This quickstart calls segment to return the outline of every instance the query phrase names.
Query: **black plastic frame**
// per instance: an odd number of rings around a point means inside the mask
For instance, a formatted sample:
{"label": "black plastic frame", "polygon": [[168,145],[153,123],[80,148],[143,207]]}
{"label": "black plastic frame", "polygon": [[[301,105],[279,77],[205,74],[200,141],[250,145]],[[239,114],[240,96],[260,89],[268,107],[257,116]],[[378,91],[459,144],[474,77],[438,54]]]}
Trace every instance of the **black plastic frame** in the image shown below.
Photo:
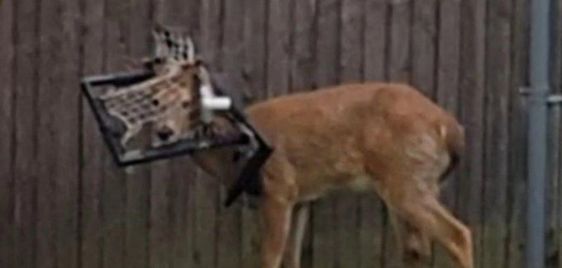
{"label": "black plastic frame", "polygon": [[[226,146],[246,145],[248,141],[247,137],[235,137],[224,139],[201,139],[197,140],[189,139],[183,139],[171,144],[167,144],[157,148],[149,148],[145,150],[136,149],[134,150],[127,150],[120,144],[120,138],[112,127],[116,119],[109,115],[103,106],[102,102],[94,97],[94,92],[102,87],[110,85],[118,87],[122,87],[141,82],[154,76],[154,72],[147,70],[127,73],[85,77],[81,83],[82,90],[93,112],[99,128],[115,162],[118,166],[122,167],[175,157],[191,153],[200,150],[216,148]],[[234,108],[231,112],[237,115],[236,118],[241,119],[248,128],[255,132],[254,135],[261,141],[263,141],[253,127],[249,126],[244,117],[240,117],[242,113]]]}

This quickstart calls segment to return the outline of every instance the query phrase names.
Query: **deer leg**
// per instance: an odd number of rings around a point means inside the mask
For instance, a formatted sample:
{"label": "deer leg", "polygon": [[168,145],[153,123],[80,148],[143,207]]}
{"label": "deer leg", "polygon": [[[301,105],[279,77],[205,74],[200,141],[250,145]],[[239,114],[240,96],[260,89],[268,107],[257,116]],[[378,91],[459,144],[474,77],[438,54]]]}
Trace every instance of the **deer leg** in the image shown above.
{"label": "deer leg", "polygon": [[422,267],[424,264],[428,264],[431,258],[432,253],[431,244],[429,237],[423,233],[420,229],[406,222],[405,223],[405,236],[403,253],[405,262],[408,267]]}
{"label": "deer leg", "polygon": [[[403,219],[423,233],[427,234],[431,239],[437,241],[447,250],[459,267],[466,268],[473,268],[472,245],[470,230],[464,225],[453,217],[439,202],[434,195],[428,192],[417,189],[409,189],[410,191],[393,195],[399,198],[394,198],[389,194],[386,199],[389,206],[396,211],[399,216]],[[410,188],[405,185],[400,185],[405,188]]]}
{"label": "deer leg", "polygon": [[398,216],[391,212],[389,214],[391,224],[394,230],[398,247],[402,253],[404,262],[407,267],[421,267],[429,262],[432,252],[430,239],[420,230],[406,221],[401,220]]}
{"label": "deer leg", "polygon": [[277,199],[265,196],[261,207],[262,221],[263,219],[261,254],[261,268],[278,268],[280,267],[290,228],[291,223],[292,205]]}
{"label": "deer leg", "polygon": [[308,204],[297,207],[294,213],[290,239],[288,246],[287,253],[287,257],[285,261],[285,265],[289,268],[301,268],[301,261],[302,243],[304,238],[305,232],[306,227],[309,216],[309,208]]}

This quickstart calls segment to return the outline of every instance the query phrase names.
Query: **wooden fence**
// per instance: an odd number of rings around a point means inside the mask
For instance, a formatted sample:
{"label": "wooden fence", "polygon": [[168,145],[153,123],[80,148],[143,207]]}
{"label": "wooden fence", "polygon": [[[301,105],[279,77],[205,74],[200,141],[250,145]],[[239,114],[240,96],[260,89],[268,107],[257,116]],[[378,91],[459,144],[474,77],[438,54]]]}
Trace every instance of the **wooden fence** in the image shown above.
{"label": "wooden fence", "polygon": [[[524,0],[113,0],[4,0],[0,7],[0,268],[53,267],[202,267],[258,267],[259,238],[256,212],[240,205],[223,209],[224,188],[201,173],[186,157],[139,167],[131,176],[113,165],[79,89],[80,76],[124,70],[136,59],[150,52],[150,27],[155,22],[185,27],[192,32],[200,51],[215,69],[246,77],[244,86],[261,99],[301,90],[358,80],[388,80],[409,82],[457,115],[467,129],[468,147],[461,166],[444,189],[443,198],[449,207],[473,229],[477,267],[500,268],[523,267],[525,183],[525,127],[524,106],[517,89],[527,81],[528,3]],[[338,195],[314,204],[304,252],[304,268],[400,267],[398,255],[382,204],[373,196]],[[562,267],[562,199],[561,110],[555,106],[552,111],[551,163],[553,167],[549,186],[548,267]],[[562,70],[562,34],[553,41],[554,90],[560,91]],[[432,267],[450,267],[450,260],[437,248]],[[555,32],[562,31],[562,20],[555,20]],[[552,11],[562,10],[561,1],[557,1]]]}

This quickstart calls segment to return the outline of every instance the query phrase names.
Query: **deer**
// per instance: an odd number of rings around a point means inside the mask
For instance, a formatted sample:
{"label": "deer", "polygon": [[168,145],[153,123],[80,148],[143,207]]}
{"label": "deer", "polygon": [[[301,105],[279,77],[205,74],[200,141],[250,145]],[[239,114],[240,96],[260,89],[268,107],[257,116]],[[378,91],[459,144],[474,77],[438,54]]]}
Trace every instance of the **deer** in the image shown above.
{"label": "deer", "polygon": [[[273,151],[261,169],[260,177],[262,190],[258,198],[258,209],[261,220],[261,268],[280,268],[286,255],[284,267],[299,268],[304,236],[311,202],[325,197],[338,190],[353,192],[368,192],[377,195],[388,209],[405,264],[416,268],[431,257],[431,243],[438,243],[448,252],[456,266],[462,268],[474,268],[471,230],[452,214],[439,200],[440,187],[460,161],[465,145],[464,127],[453,116],[415,88],[405,83],[379,82],[356,82],[320,88],[314,90],[276,97],[249,105],[243,110],[248,119],[272,147]],[[241,168],[239,149],[232,147],[225,147],[195,152],[190,157],[204,171],[227,185],[233,184]],[[189,119],[182,117],[177,117],[156,128],[157,136],[167,140],[175,136]],[[240,131],[219,113],[210,121],[213,131],[223,134],[235,134]],[[193,82],[191,87],[213,86],[207,67],[190,58],[194,75],[200,74],[198,83]]]}

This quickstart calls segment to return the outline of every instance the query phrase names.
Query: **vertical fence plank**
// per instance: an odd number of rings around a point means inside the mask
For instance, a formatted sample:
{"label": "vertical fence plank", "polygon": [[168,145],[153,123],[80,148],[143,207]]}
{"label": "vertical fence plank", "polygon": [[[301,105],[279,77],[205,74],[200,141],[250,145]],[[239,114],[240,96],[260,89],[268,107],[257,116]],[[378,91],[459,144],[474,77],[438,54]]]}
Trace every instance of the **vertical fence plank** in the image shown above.
{"label": "vertical fence plank", "polygon": [[[335,84],[338,80],[339,66],[339,14],[340,0],[329,0],[327,1],[318,1],[318,15],[316,46],[316,71],[315,78],[318,86],[327,86]],[[314,268],[326,268],[335,267],[338,260],[337,251],[336,236],[332,223],[336,216],[334,209],[336,204],[334,199],[320,201],[314,205],[312,213],[313,265]]]}
{"label": "vertical fence plank", "polygon": [[[243,40],[244,46],[243,50],[244,58],[242,74],[244,78],[242,88],[233,90],[241,90],[248,89],[252,99],[259,100],[264,98],[266,94],[265,88],[266,88],[265,68],[266,64],[266,45],[267,35],[266,18],[267,2],[260,0],[245,0],[244,3],[245,10],[243,36]],[[260,243],[261,239],[259,223],[260,219],[259,214],[254,208],[242,207],[241,228],[241,236],[241,267],[258,267],[260,255]]]}
{"label": "vertical fence plank", "polygon": [[42,179],[38,181],[37,196],[37,232],[38,240],[37,255],[44,267],[69,267],[76,266],[78,261],[77,247],[78,237],[78,208],[77,204],[78,182],[76,178],[79,174],[78,165],[79,90],[75,89],[78,84],[79,68],[78,34],[76,20],[78,11],[78,7],[75,2],[53,2],[49,4],[41,3],[40,22],[40,54],[38,104],[38,134],[40,138],[38,142],[38,156],[37,163]]}
{"label": "vertical fence plank", "polygon": [[386,79],[386,64],[388,56],[386,52],[388,51],[389,40],[387,34],[387,26],[389,22],[389,6],[387,1],[383,0],[366,0],[365,6],[364,53],[364,65],[363,69],[365,80],[369,80],[382,81]]}
{"label": "vertical fence plank", "polygon": [[[96,124],[93,114],[83,99],[82,115],[82,152],[81,177],[82,181],[80,210],[81,214],[81,242],[80,249],[81,261],[80,268],[101,268],[102,258],[103,226],[101,206],[102,183],[106,172],[104,172],[106,159],[109,155]],[[92,0],[83,0],[81,14],[83,19],[82,52],[82,75],[96,75],[102,73],[104,62],[104,53],[103,49],[104,45],[104,1]]]}
{"label": "vertical fence plank", "polygon": [[[293,6],[293,15],[294,24],[293,31],[293,53],[290,67],[291,93],[312,90],[315,86],[314,75],[316,56],[314,52],[316,45],[316,29],[318,6],[319,2],[315,0],[299,1],[295,0]],[[313,256],[312,235],[310,215],[305,233],[301,258],[301,265],[304,267],[312,267]]]}
{"label": "vertical fence plank", "polygon": [[[222,31],[221,57],[222,65],[222,69],[227,76],[231,78],[230,90],[244,90],[235,78],[242,76],[243,43],[243,27],[244,9],[243,2],[237,2],[225,0],[223,3],[224,12],[222,25],[216,31]],[[219,201],[218,212],[219,213],[218,230],[218,234],[220,241],[217,245],[217,267],[241,267],[241,225],[241,207],[239,203],[229,208],[224,207]],[[225,187],[221,187],[220,201],[225,200],[226,196]]]}
{"label": "vertical fence plank", "polygon": [[[391,3],[389,19],[389,38],[387,41],[389,45],[388,51],[389,57],[387,64],[388,79],[394,82],[399,82],[410,83],[412,78],[411,31],[412,33],[411,24],[413,1],[407,0],[394,0],[389,3]],[[385,267],[402,267],[402,255],[397,249],[395,229],[392,226],[387,216],[386,222],[384,248],[385,252],[384,263]]]}
{"label": "vertical fence plank", "polygon": [[[195,193],[193,191],[196,179],[196,166],[190,161],[188,157],[181,157],[171,160],[172,176],[173,187],[170,202],[170,209],[173,230],[170,237],[173,242],[172,263],[172,267],[192,267],[195,262],[194,258],[195,244],[193,233],[195,225],[195,212],[198,208],[194,204]],[[163,16],[161,20],[184,29],[193,39],[196,46],[196,53],[199,53],[206,48],[199,46],[200,19],[199,16],[201,1],[198,0],[190,1],[175,0],[166,2],[165,9],[161,12]]]}
{"label": "vertical fence plank", "polygon": [[2,239],[0,239],[0,267],[14,267],[14,237],[13,198],[14,194],[13,187],[12,158],[13,145],[12,134],[15,114],[13,114],[14,78],[14,65],[15,59],[14,34],[14,29],[16,21],[14,15],[14,8],[15,2],[12,0],[0,4],[0,44],[0,65],[6,67],[0,69],[0,81],[2,81],[2,86],[0,86],[0,125],[5,126],[0,129],[0,234],[2,234]]}
{"label": "vertical fence plank", "polygon": [[[110,158],[106,156],[104,168],[106,172],[101,187],[101,209],[103,221],[103,250],[102,254],[103,258],[102,263],[103,267],[123,267],[125,263],[126,211],[126,177],[124,171],[118,168]],[[125,1],[117,0],[105,0],[105,35],[104,39],[105,43],[103,47],[105,51],[104,56],[104,73],[109,73],[122,71],[124,67],[128,64],[126,56],[126,43],[128,15],[129,13],[128,5]]]}
{"label": "vertical fence plank", "polygon": [[38,180],[37,193],[37,257],[45,268],[54,268],[57,264],[57,256],[56,251],[57,247],[56,226],[56,210],[57,182],[55,167],[57,155],[52,142],[56,137],[55,117],[56,106],[51,104],[56,102],[57,94],[60,94],[60,79],[57,75],[58,66],[53,66],[52,63],[60,59],[60,50],[55,48],[60,45],[56,31],[61,28],[60,14],[57,14],[58,4],[51,1],[47,6],[42,0],[40,12],[40,40],[39,81],[37,97],[38,109],[42,112],[38,113],[38,135],[43,138],[38,139],[38,168],[42,178]]}
{"label": "vertical fence plank", "polygon": [[288,92],[290,80],[289,81],[290,45],[291,47],[290,32],[291,22],[290,17],[291,13],[290,6],[291,0],[284,1],[268,1],[268,41],[267,82],[267,91],[269,97],[279,96]]}
{"label": "vertical fence plank", "polygon": [[414,1],[408,0],[392,0],[391,2],[390,27],[390,36],[388,42],[390,43],[389,52],[390,56],[388,70],[390,80],[395,81],[410,82],[411,76],[411,62],[412,62],[410,49],[411,19],[412,5]]}
{"label": "vertical fence plank", "polygon": [[[150,193],[149,196],[150,200],[149,225],[149,267],[172,267],[173,249],[172,210],[172,199],[175,192],[174,177],[171,160],[164,160],[151,163]],[[164,1],[154,0],[152,12],[156,23],[169,27],[183,29],[185,27],[179,23],[178,19],[185,10],[177,6],[174,1]]]}
{"label": "vertical fence plank", "polygon": [[[439,6],[439,25],[437,61],[437,77],[436,100],[444,109],[453,114],[458,114],[459,104],[458,98],[459,96],[459,64],[460,56],[459,52],[460,30],[460,6],[459,2],[451,1],[442,1]],[[443,193],[443,199],[449,208],[454,208],[456,200],[456,183],[458,179],[455,176],[447,181]]]}
{"label": "vertical fence plank", "polygon": [[427,0],[425,1],[413,1],[413,8],[412,35],[411,39],[412,45],[412,84],[422,91],[427,97],[433,97],[435,92],[436,49],[437,31],[437,1],[433,0]]}
{"label": "vertical fence plank", "polygon": [[470,0],[461,2],[461,66],[462,70],[460,78],[461,104],[461,121],[465,125],[467,144],[459,187],[464,190],[459,192],[459,211],[463,220],[469,225],[473,233],[475,264],[479,265],[481,258],[481,230],[480,226],[482,222],[481,199],[481,190],[483,171],[482,165],[483,147],[483,118],[485,75],[485,28],[486,2],[482,0]]}
{"label": "vertical fence plank", "polygon": [[515,0],[513,3],[512,36],[511,87],[512,95],[511,93],[510,133],[512,133],[510,163],[508,202],[509,206],[509,215],[507,227],[509,232],[507,249],[507,261],[505,267],[524,267],[524,258],[523,254],[524,236],[525,190],[527,173],[526,164],[526,154],[527,150],[526,145],[527,135],[527,122],[525,114],[525,103],[521,95],[518,94],[520,87],[526,85],[527,80],[528,40],[528,12],[527,1],[521,0]]}
{"label": "vertical fence plank", "polygon": [[[217,234],[218,208],[221,205],[220,198],[219,186],[214,178],[210,178],[205,174],[199,172],[198,177],[194,184],[194,199],[196,209],[195,214],[195,227],[192,235],[195,242],[194,263],[195,267],[217,267],[217,250],[215,243],[220,240]],[[221,14],[222,4],[220,0],[213,0],[209,1],[201,1],[200,23],[201,31],[200,45],[203,58],[207,61],[212,68],[211,69],[216,70],[217,66],[220,62],[220,44],[222,24],[221,23]]]}
{"label": "vertical fence plank", "polygon": [[[342,83],[359,82],[362,78],[363,41],[362,41],[364,0],[342,0],[340,11],[340,17],[341,29],[339,42],[341,48],[339,57],[340,71],[340,80]],[[336,199],[336,214],[333,220],[335,225],[338,261],[337,267],[358,267],[360,262],[357,249],[359,248],[359,233],[360,205],[358,196],[348,195]]]}
{"label": "vertical fence plank", "polygon": [[[364,8],[365,15],[364,16],[365,23],[364,32],[364,49],[363,72],[364,80],[371,81],[384,81],[386,77],[387,46],[388,44],[387,27],[389,6],[387,1],[383,0],[366,0]],[[385,234],[383,213],[384,209],[381,201],[372,196],[363,198],[361,202],[360,245],[360,256],[361,262],[359,267],[365,268],[372,267],[383,267],[384,238]]]}
{"label": "vertical fence plank", "polygon": [[[460,30],[460,3],[455,1],[442,1],[438,7],[438,35],[437,66],[435,67],[437,72],[436,99],[439,104],[452,114],[458,115],[459,105],[458,99],[460,94],[459,91],[459,64],[460,56],[459,52]],[[460,174],[458,166],[453,175],[446,181],[442,191],[442,199],[447,207],[454,211],[457,199],[459,174]],[[453,263],[448,255],[439,247],[435,247],[433,267],[448,267],[453,265]]]}
{"label": "vertical fence plank", "polygon": [[34,267],[36,263],[35,249],[36,233],[35,225],[36,223],[35,192],[37,179],[36,175],[36,145],[37,141],[36,126],[36,97],[37,79],[38,25],[39,11],[37,1],[27,0],[15,1],[15,17],[17,21],[15,32],[16,61],[15,66],[15,80],[14,125],[14,168],[13,172],[14,184],[14,225],[15,229],[14,246],[15,267],[28,268]]}
{"label": "vertical fence plank", "polygon": [[484,216],[482,235],[482,267],[504,267],[505,246],[507,235],[507,229],[505,228],[507,212],[506,194],[508,177],[508,144],[510,139],[508,118],[509,110],[511,56],[510,52],[511,34],[510,24],[511,12],[511,1],[490,1],[488,5],[486,67],[486,95],[485,112],[486,116],[484,144],[485,144],[483,194]]}
{"label": "vertical fence plank", "polygon": [[[125,179],[125,189],[126,193],[125,208],[125,256],[124,263],[125,267],[149,267],[149,235],[150,203],[150,187],[151,171],[149,165],[142,165],[134,168],[134,173],[128,175]],[[128,58],[127,62],[132,65],[140,65],[137,61],[143,57],[150,56],[149,46],[151,38],[150,32],[152,25],[152,19],[151,0],[128,0],[128,7],[130,11],[128,25],[123,25],[127,30],[125,40],[127,54],[122,56]],[[147,139],[150,137],[142,137]]]}
{"label": "vertical fence plank", "polygon": [[292,8],[295,1],[291,0],[281,1],[269,0],[267,12],[268,16],[267,21],[268,28],[267,37],[267,81],[266,88],[268,97],[275,97],[284,95],[290,92],[291,85],[290,72],[292,53],[292,43],[291,36],[292,32],[294,11]]}
{"label": "vertical fence plank", "polygon": [[80,70],[79,45],[80,41],[78,23],[79,6],[77,1],[67,1],[61,0],[60,18],[61,22],[60,37],[61,45],[58,49],[63,51],[59,60],[61,85],[57,100],[52,105],[56,106],[56,128],[58,132],[57,142],[58,152],[56,169],[57,197],[56,201],[57,249],[57,267],[76,267],[78,263],[78,242],[79,236],[78,219],[79,161],[79,140],[80,92],[78,88]]}
{"label": "vertical fence plank", "polygon": [[172,183],[173,176],[169,160],[152,163],[151,166],[150,202],[149,223],[149,267],[171,267],[172,263],[172,246],[171,213],[170,209],[171,203],[171,193],[174,191]]}
{"label": "vertical fence plank", "polygon": [[314,48],[316,44],[315,40],[316,34],[316,28],[317,8],[318,2],[314,0],[309,0],[305,1],[294,1],[294,7],[293,48],[294,46],[292,61],[290,66],[291,82],[291,91],[301,91],[313,89],[312,88],[314,84],[313,73],[315,61]]}

